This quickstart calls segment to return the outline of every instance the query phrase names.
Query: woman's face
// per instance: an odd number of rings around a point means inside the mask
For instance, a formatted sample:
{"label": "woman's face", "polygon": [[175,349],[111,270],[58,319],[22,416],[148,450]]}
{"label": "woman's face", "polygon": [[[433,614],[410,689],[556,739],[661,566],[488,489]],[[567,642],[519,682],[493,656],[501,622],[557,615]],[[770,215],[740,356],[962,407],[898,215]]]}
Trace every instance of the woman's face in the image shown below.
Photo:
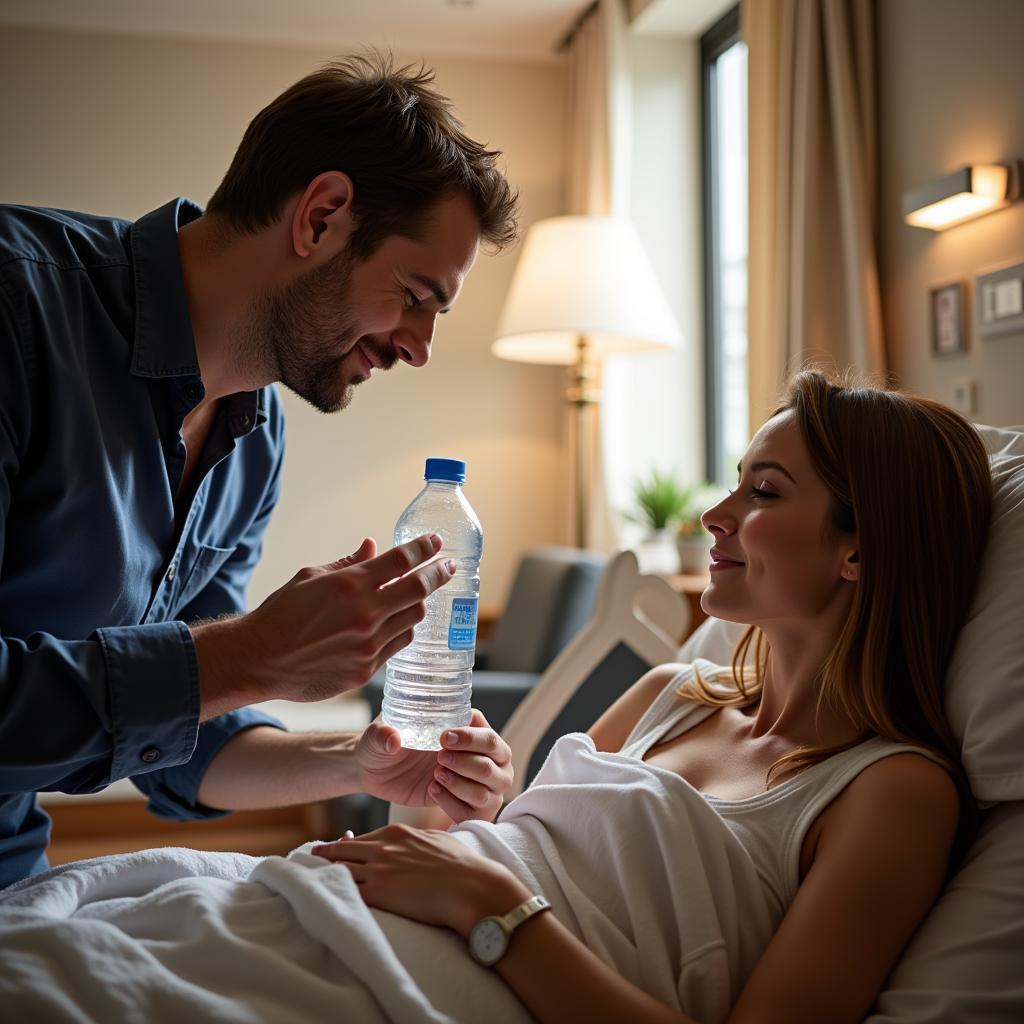
{"label": "woman's face", "polygon": [[791,410],[770,419],[754,437],[740,465],[738,488],[702,516],[703,525],[713,536],[711,581],[700,602],[709,615],[732,621],[761,625],[772,621],[791,622],[822,620],[838,605],[847,606],[853,591],[852,582],[857,576],[856,537],[838,533],[830,524],[831,495],[816,473]]}

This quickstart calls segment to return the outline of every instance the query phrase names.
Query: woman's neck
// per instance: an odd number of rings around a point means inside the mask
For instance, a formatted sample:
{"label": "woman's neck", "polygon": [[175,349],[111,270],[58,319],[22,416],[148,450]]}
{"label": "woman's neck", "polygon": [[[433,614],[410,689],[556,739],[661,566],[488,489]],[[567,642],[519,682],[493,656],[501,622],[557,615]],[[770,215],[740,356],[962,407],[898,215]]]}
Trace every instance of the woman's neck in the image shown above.
{"label": "woman's neck", "polygon": [[750,722],[750,738],[775,736],[783,737],[797,745],[828,745],[844,743],[859,738],[860,730],[843,715],[818,701],[822,668],[833,652],[849,610],[849,607],[832,609],[810,622],[767,622],[760,625],[770,649],[761,698]]}

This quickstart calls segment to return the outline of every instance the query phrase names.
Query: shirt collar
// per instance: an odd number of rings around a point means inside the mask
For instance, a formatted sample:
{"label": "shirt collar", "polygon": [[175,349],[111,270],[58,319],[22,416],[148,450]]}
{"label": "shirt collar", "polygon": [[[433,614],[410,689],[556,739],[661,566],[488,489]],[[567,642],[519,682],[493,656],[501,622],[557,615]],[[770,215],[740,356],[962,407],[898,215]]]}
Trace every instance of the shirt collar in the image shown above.
{"label": "shirt collar", "polygon": [[[136,376],[162,378],[191,376],[197,378],[200,374],[181,265],[177,234],[180,228],[202,216],[202,209],[187,199],[177,198],[144,216],[133,224],[130,231],[134,270],[136,312],[134,345],[130,370]],[[236,437],[248,433],[267,420],[265,388],[253,392],[239,392],[225,398],[231,432]]]}
{"label": "shirt collar", "polygon": [[130,232],[135,281],[136,323],[131,372],[138,376],[157,378],[200,374],[184,285],[177,235],[179,228],[201,216],[203,210],[186,199],[178,198],[147,214],[133,224]]}

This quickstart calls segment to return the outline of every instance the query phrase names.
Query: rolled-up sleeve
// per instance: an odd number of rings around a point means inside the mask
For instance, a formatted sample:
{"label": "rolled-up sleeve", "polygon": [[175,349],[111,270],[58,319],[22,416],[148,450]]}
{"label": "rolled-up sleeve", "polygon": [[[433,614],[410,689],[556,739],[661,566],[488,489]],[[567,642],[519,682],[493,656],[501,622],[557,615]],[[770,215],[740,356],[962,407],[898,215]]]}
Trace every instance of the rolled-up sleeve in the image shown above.
{"label": "rolled-up sleeve", "polygon": [[110,726],[112,742],[111,779],[133,776],[137,772],[186,762],[192,757],[196,744],[200,705],[198,668],[194,646],[188,628],[181,622],[168,622],[143,627],[104,627],[96,631],[104,656],[110,704]]}
{"label": "rolled-up sleeve", "polygon": [[100,630],[87,640],[70,642],[39,632],[24,640],[6,637],[0,645],[0,791],[9,793],[54,790],[72,793],[94,791],[158,761],[165,765],[185,762],[193,755],[198,725],[198,679],[191,640],[183,623],[170,623]]}
{"label": "rolled-up sleeve", "polygon": [[284,725],[273,717],[251,708],[245,708],[216,717],[199,726],[197,741],[191,757],[187,763],[134,775],[131,782],[148,797],[148,809],[158,816],[184,820],[221,817],[230,811],[209,808],[198,801],[198,791],[204,775],[210,763],[225,743],[241,731],[256,726],[271,726],[284,729]]}

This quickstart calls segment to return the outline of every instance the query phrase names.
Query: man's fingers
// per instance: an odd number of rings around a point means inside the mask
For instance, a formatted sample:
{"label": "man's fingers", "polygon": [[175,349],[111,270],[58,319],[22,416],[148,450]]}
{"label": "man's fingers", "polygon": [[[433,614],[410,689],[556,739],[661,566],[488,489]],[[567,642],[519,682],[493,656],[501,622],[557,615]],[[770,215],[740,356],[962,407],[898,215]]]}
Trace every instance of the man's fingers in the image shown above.
{"label": "man's fingers", "polygon": [[378,591],[378,605],[387,613],[399,613],[422,602],[452,578],[456,568],[454,560],[446,559],[431,562],[414,570],[390,585],[382,588]]}
{"label": "man's fingers", "polygon": [[326,564],[322,567],[329,571],[336,571],[374,558],[377,549],[375,539],[365,537],[359,547],[351,554]]}
{"label": "man's fingers", "polygon": [[380,587],[403,576],[437,554],[443,545],[442,539],[436,534],[427,534],[395,547],[381,555],[364,563],[363,568],[367,573],[373,586]]}
{"label": "man's fingers", "polygon": [[378,666],[383,664],[389,659],[410,644],[413,639],[413,631],[411,627],[388,642],[381,650],[378,655],[377,660]]}

